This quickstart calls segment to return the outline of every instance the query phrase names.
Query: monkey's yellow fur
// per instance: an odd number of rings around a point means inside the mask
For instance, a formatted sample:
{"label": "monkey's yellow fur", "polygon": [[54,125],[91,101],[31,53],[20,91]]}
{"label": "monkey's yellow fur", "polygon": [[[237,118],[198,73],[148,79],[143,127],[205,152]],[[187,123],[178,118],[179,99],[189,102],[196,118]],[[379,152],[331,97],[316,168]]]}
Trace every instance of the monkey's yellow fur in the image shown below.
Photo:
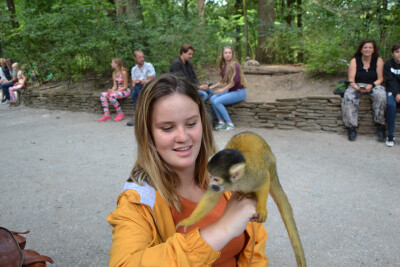
{"label": "monkey's yellow fur", "polygon": [[[191,216],[177,224],[177,228],[181,226],[187,227],[199,221],[215,207],[224,191],[236,191],[241,193],[241,197],[250,196],[255,196],[257,199],[256,215],[251,219],[261,223],[265,221],[267,217],[267,211],[266,206],[269,192],[276,203],[287,230],[294,252],[298,266],[306,266],[306,262],[304,253],[297,228],[294,220],[291,206],[284,191],[283,190],[278,179],[276,169],[276,159],[269,146],[261,137],[254,133],[248,132],[244,132],[233,136],[224,149],[233,149],[241,152],[245,160],[245,164],[242,172],[238,171],[237,175],[240,177],[236,180],[224,180],[221,191],[217,192],[209,188],[191,215]],[[210,175],[217,175],[212,172],[221,168],[220,166],[210,166],[210,163],[208,167]],[[240,167],[234,167],[235,170],[240,169]]]}

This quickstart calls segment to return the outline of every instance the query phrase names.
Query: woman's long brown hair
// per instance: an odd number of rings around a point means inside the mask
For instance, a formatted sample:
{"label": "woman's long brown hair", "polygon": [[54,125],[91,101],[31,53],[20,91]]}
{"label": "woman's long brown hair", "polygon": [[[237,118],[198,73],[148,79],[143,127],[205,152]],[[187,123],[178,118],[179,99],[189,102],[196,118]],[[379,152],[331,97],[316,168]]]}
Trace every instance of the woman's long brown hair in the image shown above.
{"label": "woman's long brown hair", "polygon": [[201,119],[202,129],[202,139],[199,153],[196,160],[195,173],[194,179],[196,184],[201,188],[205,190],[208,186],[208,179],[207,165],[209,157],[215,153],[215,146],[212,131],[212,127],[207,117],[204,104],[195,87],[184,78],[168,72],[157,77],[147,84],[140,93],[137,103],[135,115],[135,125],[134,130],[137,143],[137,158],[128,181],[132,181],[140,185],[145,182],[153,186],[168,203],[175,206],[178,211],[180,211],[180,205],[179,198],[176,192],[176,188],[180,183],[180,179],[168,163],[164,161],[157,151],[151,131],[151,120],[154,103],[159,99],[165,96],[176,94],[181,94],[190,97],[198,107]]}

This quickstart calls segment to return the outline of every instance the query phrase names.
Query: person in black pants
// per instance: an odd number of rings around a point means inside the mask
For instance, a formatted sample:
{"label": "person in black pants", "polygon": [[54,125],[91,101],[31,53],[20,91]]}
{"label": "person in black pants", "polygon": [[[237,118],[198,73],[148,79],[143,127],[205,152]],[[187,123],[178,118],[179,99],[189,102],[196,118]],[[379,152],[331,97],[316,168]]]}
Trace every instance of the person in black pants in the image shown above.
{"label": "person in black pants", "polygon": [[7,79],[7,81],[3,82],[1,85],[2,91],[5,98],[1,103],[3,104],[7,104],[10,102],[10,98],[9,89],[10,87],[14,86],[15,82],[17,82],[17,75],[16,71],[12,68],[13,61],[12,59],[8,59],[6,60],[6,64],[3,69],[3,65],[2,64],[2,69]]}

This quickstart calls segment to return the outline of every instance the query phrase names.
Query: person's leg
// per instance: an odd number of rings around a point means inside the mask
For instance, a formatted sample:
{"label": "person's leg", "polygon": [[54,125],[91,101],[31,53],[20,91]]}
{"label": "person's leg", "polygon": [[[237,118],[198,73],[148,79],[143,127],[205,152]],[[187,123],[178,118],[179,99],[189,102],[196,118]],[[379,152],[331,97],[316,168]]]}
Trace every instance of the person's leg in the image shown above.
{"label": "person's leg", "polygon": [[212,97],[214,93],[215,92],[211,89],[207,89],[209,90],[205,91],[207,94],[207,99],[204,101],[206,101]]}
{"label": "person's leg", "polygon": [[222,115],[219,111],[219,110],[216,105],[217,105],[216,102],[218,98],[227,93],[229,92],[224,92],[224,93],[213,95],[210,100],[212,105],[212,107],[217,117],[217,118],[220,122],[224,120],[223,119]]}
{"label": "person's leg", "polygon": [[15,84],[12,82],[10,83],[3,83],[1,86],[3,93],[4,97],[5,95],[5,100],[10,100],[9,88],[13,86]]}
{"label": "person's leg", "polygon": [[380,85],[378,85],[371,90],[370,96],[372,103],[372,107],[373,115],[375,123],[377,123],[377,132],[378,140],[380,141],[384,141],[385,137],[385,113],[387,106],[387,98],[386,91],[384,87]]}
{"label": "person's leg", "polygon": [[207,92],[203,90],[197,90],[197,91],[201,97],[203,101],[203,102],[207,101],[208,97]]}
{"label": "person's leg", "polygon": [[390,139],[391,143],[393,140],[395,128],[395,121],[397,113],[397,103],[395,99],[395,98],[391,92],[388,92],[387,95],[387,105],[386,116],[386,120],[388,131],[388,139]]}
{"label": "person's leg", "polygon": [[17,85],[13,86],[9,88],[10,102],[12,103],[16,103],[17,101],[15,94],[16,91],[23,87],[22,83]]}
{"label": "person's leg", "polygon": [[103,92],[102,94],[101,92],[100,98],[101,104],[103,108],[104,113],[102,117],[97,120],[100,122],[106,121],[111,119],[110,112],[109,114],[108,99],[108,94],[107,92]]}
{"label": "person's leg", "polygon": [[[130,94],[130,89],[128,89],[124,91],[115,92],[117,93],[110,94],[109,98],[110,102],[111,103],[113,104],[115,108],[117,113],[117,117],[121,117],[123,118],[125,117],[123,112],[118,101],[116,100],[121,99],[128,97]],[[117,119],[117,118],[115,120],[119,121]]]}
{"label": "person's leg", "polygon": [[232,123],[232,122],[228,113],[225,107],[225,105],[229,105],[242,101],[246,99],[247,94],[245,89],[239,89],[239,90],[231,92],[227,92],[222,94],[213,101],[213,108],[215,105],[215,108],[219,113],[222,117],[224,121],[228,123]]}
{"label": "person's leg", "polygon": [[349,87],[345,92],[342,102],[342,117],[345,127],[350,128],[354,128],[358,126],[358,113],[359,105],[361,94],[358,92],[353,88]]}

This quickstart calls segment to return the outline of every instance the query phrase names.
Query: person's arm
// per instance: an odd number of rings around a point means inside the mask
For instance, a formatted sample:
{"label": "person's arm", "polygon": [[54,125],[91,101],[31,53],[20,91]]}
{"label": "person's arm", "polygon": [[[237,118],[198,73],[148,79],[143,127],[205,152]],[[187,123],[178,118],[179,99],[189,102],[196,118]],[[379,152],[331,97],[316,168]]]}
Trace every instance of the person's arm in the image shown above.
{"label": "person's arm", "polygon": [[122,73],[123,81],[123,86],[122,88],[117,90],[118,91],[123,91],[127,90],[127,89],[129,86],[128,75],[127,71],[123,71]]}
{"label": "person's arm", "polygon": [[213,90],[219,86],[220,84],[219,80],[218,82],[210,86],[209,85],[209,89],[213,89]]}
{"label": "person's arm", "polygon": [[384,76],[386,80],[387,88],[393,95],[396,99],[397,102],[400,102],[400,85],[398,81],[394,75],[391,71],[390,61],[389,61],[385,63],[384,68]]}
{"label": "person's arm", "polygon": [[132,87],[133,85],[134,87],[137,82],[138,84],[138,78],[135,74],[134,71],[134,67],[132,67],[131,72]]}
{"label": "person's arm", "polygon": [[26,77],[23,71],[21,70],[22,81],[23,82],[19,83],[25,85],[26,83]]}
{"label": "person's arm", "polygon": [[377,75],[377,80],[372,83],[374,84],[368,84],[366,87],[366,89],[369,93],[373,88],[374,87],[380,85],[383,83],[384,79],[383,73],[384,63],[382,59],[383,58],[378,58],[377,61],[377,69],[376,67]]}
{"label": "person's arm", "polygon": [[354,57],[350,62],[348,70],[348,80],[350,83],[350,87],[354,88],[357,92],[361,92],[362,89],[359,87],[355,81],[355,79],[357,68],[356,60]]}
{"label": "person's arm", "polygon": [[115,73],[114,71],[112,75],[113,83],[113,87],[109,89],[108,90],[109,93],[115,92],[117,88],[117,84],[115,79],[114,77]]}
{"label": "person's arm", "polygon": [[134,190],[127,190],[118,198],[118,207],[108,216],[107,220],[113,228],[112,246],[110,252],[110,259],[109,266],[128,266],[132,267],[139,266],[207,266],[212,264],[221,254],[216,251],[202,239],[198,228],[191,231],[186,234],[176,233],[160,244],[154,245],[153,242],[157,242],[158,237],[158,233],[155,227],[150,208],[144,205],[132,203],[132,195],[137,194]]}
{"label": "person's arm", "polygon": [[156,75],[154,67],[149,63],[150,64],[149,67],[147,75],[147,80],[143,80],[139,82],[144,85],[145,85],[152,80],[155,76]]}
{"label": "person's arm", "polygon": [[18,81],[17,74],[14,74],[12,77],[12,79],[6,82],[17,82]]}
{"label": "person's arm", "polygon": [[256,205],[257,201],[255,199],[245,198],[238,200],[237,197],[237,193],[233,193],[226,206],[222,215],[218,221],[200,230],[200,235],[214,250],[219,251],[226,246],[229,241],[243,233],[249,223],[250,220],[256,212]]}
{"label": "person's arm", "polygon": [[7,80],[3,71],[0,65],[0,84]]}

